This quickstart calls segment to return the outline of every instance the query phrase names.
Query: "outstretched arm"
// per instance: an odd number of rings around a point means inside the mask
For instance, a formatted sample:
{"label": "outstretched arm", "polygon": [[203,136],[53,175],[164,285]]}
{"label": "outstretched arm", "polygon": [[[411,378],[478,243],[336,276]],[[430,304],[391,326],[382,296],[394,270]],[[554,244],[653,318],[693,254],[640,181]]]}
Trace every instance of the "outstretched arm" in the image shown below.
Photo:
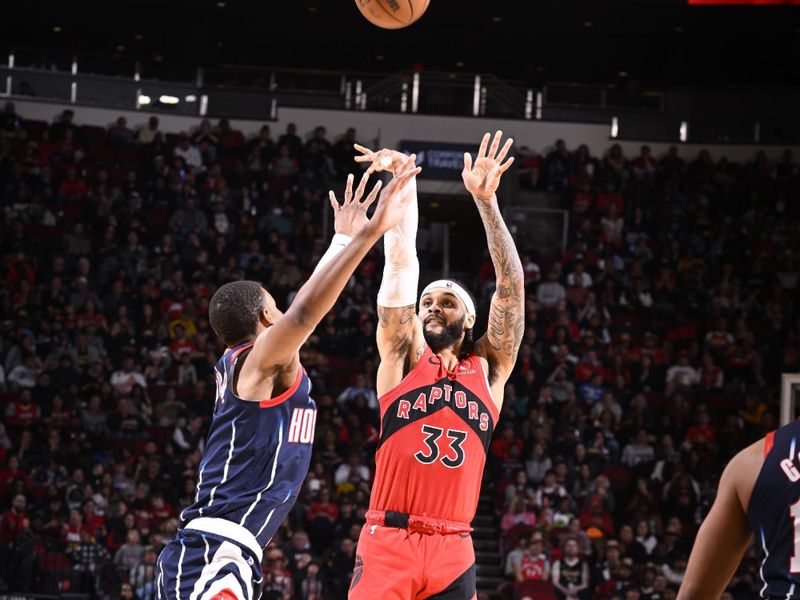
{"label": "outstretched arm", "polygon": [[401,220],[409,201],[403,194],[403,187],[419,172],[419,168],[414,168],[413,159],[406,162],[406,169],[385,188],[372,219],[367,218],[366,211],[377,195],[380,185],[376,185],[365,201],[360,202],[366,183],[365,178],[353,197],[352,192],[352,179],[348,180],[344,204],[340,206],[331,193],[331,202],[334,207],[336,232],[353,239],[321,269],[317,270],[298,292],[290,308],[256,340],[253,353],[262,369],[285,365],[294,360],[299,349],[317,325],[332,307],[357,266],[379,238]]}
{"label": "outstretched arm", "polygon": [[[418,209],[416,193],[416,182],[413,178],[402,192],[408,195],[409,204],[400,223],[384,234],[385,263],[381,285],[378,295],[378,310],[379,324],[376,330],[376,340],[381,360],[377,372],[376,388],[379,396],[396,386],[419,359],[425,348],[421,325],[416,313],[416,304],[419,274],[419,264],[416,251],[416,240],[418,220]],[[403,153],[388,149],[374,152],[360,145],[354,146],[362,155],[355,158],[356,162],[369,163],[368,173],[383,170],[390,171],[396,176],[400,171],[407,158]]]}
{"label": "outstretched arm", "polygon": [[496,274],[496,287],[491,303],[487,332],[476,344],[476,352],[487,360],[489,367],[489,379],[495,401],[501,402],[504,385],[511,373],[520,347],[524,328],[524,276],[520,258],[510,233],[500,213],[496,193],[502,173],[512,165],[513,157],[503,162],[513,141],[509,138],[498,153],[502,132],[497,131],[488,150],[490,134],[484,134],[474,166],[470,154],[465,154],[465,164],[462,177],[478,208],[486,233],[489,251]]}
{"label": "outstretched arm", "polygon": [[713,506],[700,528],[691,553],[684,578],[678,594],[678,600],[709,600],[719,598],[735,572],[749,543],[751,533],[745,509],[749,504],[752,489],[763,462],[764,441],[760,440],[742,451],[733,458],[723,472]]}

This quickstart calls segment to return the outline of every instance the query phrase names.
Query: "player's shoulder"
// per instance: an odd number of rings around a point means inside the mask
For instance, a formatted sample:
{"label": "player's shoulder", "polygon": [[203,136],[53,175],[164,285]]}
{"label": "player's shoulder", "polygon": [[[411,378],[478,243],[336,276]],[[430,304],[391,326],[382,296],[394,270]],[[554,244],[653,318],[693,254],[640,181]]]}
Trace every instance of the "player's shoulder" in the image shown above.
{"label": "player's shoulder", "polygon": [[730,460],[723,473],[721,483],[731,488],[736,493],[745,511],[749,505],[750,499],[764,461],[767,438],[762,438],[740,451]]}

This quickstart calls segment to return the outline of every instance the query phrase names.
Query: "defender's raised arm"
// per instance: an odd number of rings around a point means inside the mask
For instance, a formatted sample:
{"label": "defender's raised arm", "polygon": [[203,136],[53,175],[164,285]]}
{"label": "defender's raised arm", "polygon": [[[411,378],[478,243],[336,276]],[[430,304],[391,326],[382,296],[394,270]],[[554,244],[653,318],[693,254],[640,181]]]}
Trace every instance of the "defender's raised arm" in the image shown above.
{"label": "defender's raised arm", "polygon": [[364,178],[356,194],[352,194],[352,178],[349,178],[344,203],[340,206],[331,192],[331,202],[334,207],[336,233],[353,238],[328,263],[317,269],[310,279],[302,286],[289,309],[256,343],[254,350],[261,363],[283,364],[291,360],[317,325],[332,307],[358,264],[382,235],[401,220],[410,201],[402,190],[421,169],[414,168],[413,158],[406,162],[404,171],[384,189],[372,219],[366,217],[368,206],[374,201],[381,184],[375,186],[364,202],[360,200],[367,182]]}

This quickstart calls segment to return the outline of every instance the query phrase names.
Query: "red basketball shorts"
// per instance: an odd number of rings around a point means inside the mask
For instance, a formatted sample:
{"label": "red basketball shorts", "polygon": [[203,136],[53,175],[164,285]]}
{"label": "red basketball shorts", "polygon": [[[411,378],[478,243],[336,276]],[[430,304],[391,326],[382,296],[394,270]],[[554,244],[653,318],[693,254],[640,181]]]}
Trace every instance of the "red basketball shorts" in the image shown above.
{"label": "red basketball shorts", "polygon": [[406,515],[406,526],[387,526],[370,511],[359,538],[353,577],[348,596],[348,600],[424,600],[471,600],[476,598],[475,556],[469,526],[465,524],[460,532],[437,533],[436,521],[427,520],[423,522],[412,517],[409,523]]}

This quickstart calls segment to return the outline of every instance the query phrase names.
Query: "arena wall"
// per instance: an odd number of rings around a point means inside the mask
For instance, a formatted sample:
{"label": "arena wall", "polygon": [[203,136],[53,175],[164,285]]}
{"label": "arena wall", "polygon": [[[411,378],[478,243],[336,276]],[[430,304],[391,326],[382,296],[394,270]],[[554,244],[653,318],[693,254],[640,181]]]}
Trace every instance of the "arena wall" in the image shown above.
{"label": "arena wall", "polygon": [[[558,139],[564,139],[570,150],[583,143],[587,144],[594,155],[602,155],[612,143],[619,142],[627,156],[636,156],[642,143],[648,143],[656,155],[664,153],[673,144],[651,143],[646,140],[615,140],[610,138],[610,125],[440,116],[280,107],[275,121],[248,120],[231,119],[231,125],[249,135],[255,134],[265,122],[270,125],[274,138],[278,137],[289,123],[296,123],[300,136],[308,136],[316,125],[325,125],[331,140],[340,135],[349,127],[356,127],[359,141],[394,147],[402,139],[463,143],[474,143],[484,132],[500,128],[508,135],[514,137],[518,146],[525,145],[540,153],[546,150]],[[163,130],[169,132],[191,131],[199,124],[200,118],[145,111],[129,111],[19,99],[14,99],[19,114],[28,119],[51,121],[65,108],[73,109],[77,123],[107,127],[120,116],[125,116],[130,127],[137,127],[145,123],[151,114],[157,114]],[[764,144],[694,144],[690,142],[678,145],[683,159],[693,159],[701,149],[707,149],[715,160],[724,156],[733,161],[747,161],[752,159],[758,150],[764,149],[771,158],[777,158],[787,147]],[[796,156],[800,155],[800,147],[793,147]],[[691,140],[691,123],[689,134]]]}

